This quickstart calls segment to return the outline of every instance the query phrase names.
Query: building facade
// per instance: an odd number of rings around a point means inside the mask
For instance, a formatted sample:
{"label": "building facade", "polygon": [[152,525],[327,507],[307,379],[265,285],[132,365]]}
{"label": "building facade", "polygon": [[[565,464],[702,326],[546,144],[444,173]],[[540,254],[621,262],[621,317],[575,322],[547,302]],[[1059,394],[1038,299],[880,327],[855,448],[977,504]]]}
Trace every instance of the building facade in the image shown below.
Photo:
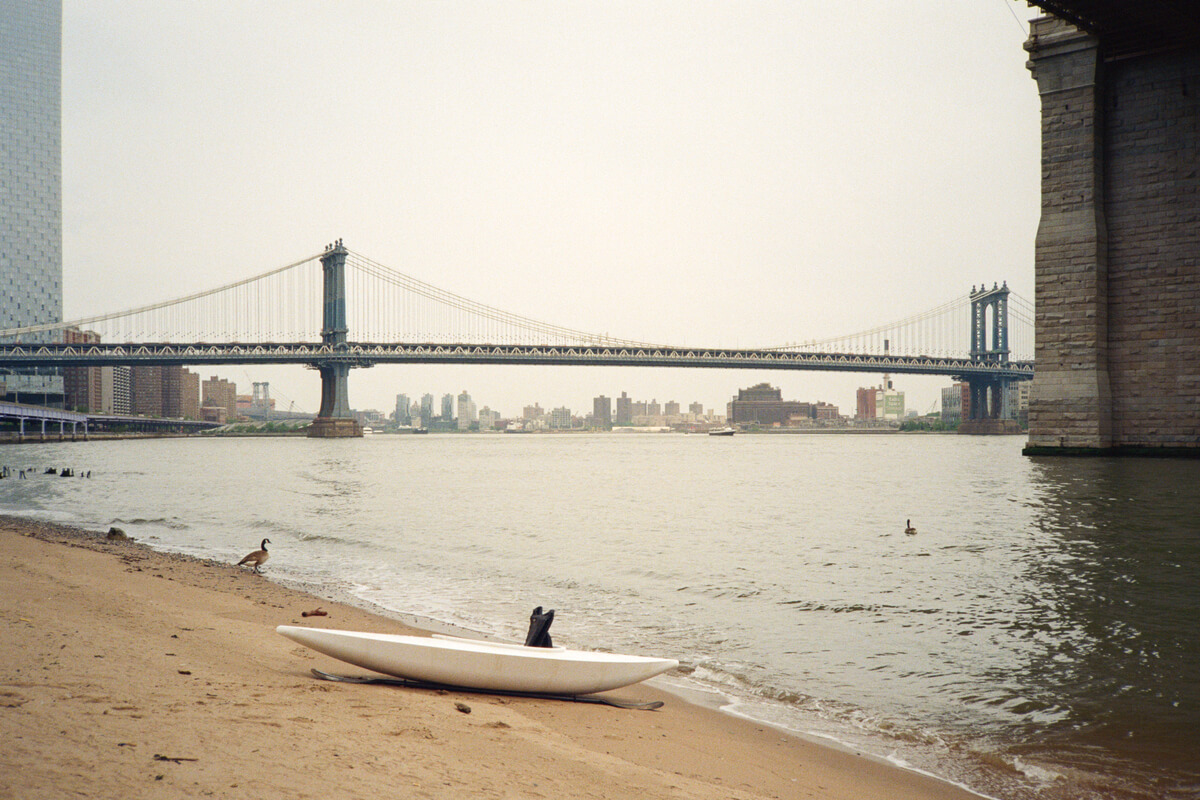
{"label": "building facade", "polygon": [[457,398],[457,428],[460,430],[469,430],[472,425],[478,421],[476,405],[468,393],[464,390]]}
{"label": "building facade", "polygon": [[501,419],[500,413],[491,409],[487,406],[479,411],[479,431],[492,431],[496,429]]}
{"label": "building facade", "polygon": [[727,404],[727,419],[730,424],[739,424],[752,423],[770,425],[787,425],[792,417],[812,417],[812,404],[796,401],[783,401],[781,389],[771,386],[767,383],[761,383],[746,389],[741,389],[736,397]]}
{"label": "building facade", "polygon": [[[201,397],[199,376],[178,365],[136,366],[129,368],[130,413],[141,416],[176,419],[201,419]],[[112,413],[123,413],[116,408],[115,395]]]}
{"label": "building facade", "polygon": [[427,393],[422,396],[420,403],[420,414],[419,412],[420,427],[427,430],[431,425],[434,415],[434,398],[431,394]]}
{"label": "building facade", "polygon": [[201,406],[200,378],[198,374],[181,368],[179,385],[180,399],[179,404],[181,417],[185,419],[196,420],[202,419],[200,410]]}
{"label": "building facade", "polygon": [[841,418],[839,407],[825,402],[819,402],[812,406],[813,414],[813,418],[818,421],[826,421],[830,422],[840,420]]}
{"label": "building facade", "polygon": [[905,397],[904,392],[895,390],[890,380],[885,376],[884,383],[877,387],[860,387],[856,394],[856,419],[863,420],[901,420],[905,414]]}
{"label": "building facade", "polygon": [[[0,154],[0,276],[0,330],[62,321],[61,86],[61,44],[62,10],[60,0],[1,0],[0,5]],[[5,396],[11,400],[52,405],[63,403],[63,378],[57,370],[41,369],[4,376]],[[24,341],[55,341],[56,332],[22,335]]]}
{"label": "building facade", "polygon": [[162,416],[166,418],[179,418],[183,417],[182,406],[182,393],[181,389],[183,382],[182,377],[183,367],[175,365],[164,365],[161,369],[162,391]]}
{"label": "building facade", "polygon": [[130,373],[131,383],[130,387],[132,404],[131,410],[134,415],[161,418],[163,415],[162,366],[133,366]]}
{"label": "building facade", "polygon": [[553,429],[564,430],[568,430],[572,428],[572,420],[570,408],[565,407],[552,409],[550,416],[550,427]]}
{"label": "building facade", "polygon": [[[103,367],[69,367],[62,370],[63,380],[63,405],[65,409],[86,412],[99,412],[103,410],[104,392]],[[97,333],[90,331],[82,331],[74,327],[63,330],[63,341],[68,344],[79,344],[100,343],[100,337]]]}
{"label": "building facade", "polygon": [[103,395],[102,412],[120,415],[132,415],[132,367],[126,366],[102,367],[102,391]]}
{"label": "building facade", "polygon": [[875,387],[858,387],[856,394],[856,418],[860,420],[873,420],[877,418],[878,412],[876,404],[877,390]]}
{"label": "building facade", "polygon": [[628,397],[626,392],[623,391],[620,397],[616,398],[615,403],[615,416],[614,423],[620,425],[631,425],[634,413],[632,400]]}
{"label": "building facade", "polygon": [[396,397],[396,403],[393,418],[397,425],[410,425],[412,421],[411,410],[411,402],[406,394],[398,394]]}
{"label": "building facade", "polygon": [[887,420],[899,420],[904,418],[906,409],[904,392],[892,389],[889,381],[887,388],[882,388],[878,391],[876,402],[877,412],[881,411],[880,417]]}
{"label": "building facade", "polygon": [[941,389],[941,420],[944,424],[956,426],[964,419],[964,408],[969,399],[969,393],[964,382],[957,382],[952,385]]}
{"label": "building facade", "polygon": [[235,421],[238,417],[236,384],[227,380],[213,376],[209,380],[201,381],[201,397],[202,413],[206,419],[210,419],[211,413],[202,411],[204,407],[224,408],[224,421]]}
{"label": "building facade", "polygon": [[594,398],[593,403],[593,424],[597,427],[607,428],[612,426],[612,400],[606,396],[602,395]]}

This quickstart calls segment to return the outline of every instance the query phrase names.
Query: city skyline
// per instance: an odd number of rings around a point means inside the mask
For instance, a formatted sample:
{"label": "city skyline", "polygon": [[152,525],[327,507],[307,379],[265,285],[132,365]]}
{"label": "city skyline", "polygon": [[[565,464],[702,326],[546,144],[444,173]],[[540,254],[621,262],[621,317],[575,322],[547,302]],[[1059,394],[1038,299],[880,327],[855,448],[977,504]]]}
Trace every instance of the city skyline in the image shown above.
{"label": "city skyline", "polygon": [[[724,415],[726,404],[714,405],[705,405],[698,400],[656,396],[644,397],[630,396],[626,390],[616,393],[602,392],[594,393],[586,405],[573,406],[569,404],[554,402],[544,402],[544,398],[532,398],[521,404],[521,408],[534,405],[544,406],[547,410],[553,407],[567,407],[573,411],[580,410],[582,415],[591,412],[593,401],[602,397],[607,397],[615,408],[616,401],[624,395],[632,402],[646,404],[654,403],[661,407],[673,404],[689,409],[696,405],[702,406],[706,415],[710,413]],[[468,387],[457,391],[447,392],[420,391],[416,393],[412,390],[397,392],[394,399],[404,396],[408,398],[410,408],[419,402],[424,395],[431,395],[438,404],[448,397],[458,398],[464,395],[468,395],[480,410],[486,407],[494,411],[502,412],[505,417],[520,416],[520,411],[510,411],[496,407],[493,403],[479,398]],[[355,406],[354,411],[376,410],[389,414],[394,404],[387,409]],[[747,387],[740,387],[730,396],[729,400],[735,400]],[[816,397],[802,402],[821,403],[826,401]]]}
{"label": "city skyline", "polygon": [[[480,406],[511,413],[533,402],[589,410],[596,395],[618,396],[622,393],[665,402],[673,400],[685,406],[697,401],[723,415],[726,404],[742,389],[764,381],[780,388],[785,397],[829,403],[843,410],[855,408],[857,389],[882,386],[884,374],[854,373],[849,378],[842,376],[828,395],[819,394],[825,381],[812,379],[822,374],[758,370],[700,370],[603,367],[560,367],[559,372],[590,373],[599,379],[593,382],[572,381],[569,387],[540,389],[540,398],[527,398],[522,389],[506,388],[500,393],[485,387],[487,398],[467,388]],[[273,397],[280,408],[315,413],[319,404],[319,384],[310,392],[303,383],[315,381],[315,372],[298,367],[248,365],[236,367],[214,367],[204,369],[242,385],[269,380]],[[511,383],[522,385],[538,385],[537,380],[522,381],[523,374],[547,371],[546,367],[518,366],[514,367],[445,365],[419,368],[422,373],[435,377],[419,385],[438,389],[418,392],[416,399],[428,391],[438,400],[445,394],[457,395],[463,388],[472,386],[473,373],[502,371],[519,374]],[[369,370],[352,370],[350,377],[350,406],[357,411],[374,409],[390,415],[397,394],[412,394],[417,381],[380,381],[367,393],[355,380],[388,368],[376,367]],[[940,409],[941,390],[955,384],[946,376],[892,375],[893,387],[907,395],[907,408],[923,414]],[[296,398],[297,381],[301,391],[315,398],[308,407]],[[623,380],[623,376],[655,373],[644,380]],[[439,377],[439,373],[453,373],[458,379],[457,384]],[[493,387],[506,381],[477,381],[473,383]],[[665,375],[685,373],[676,381],[661,379]],[[403,367],[390,367],[391,372],[408,371]],[[717,371],[727,378],[714,377]],[[922,386],[913,392],[913,384]],[[630,387],[613,390],[613,386]]]}
{"label": "city skyline", "polygon": [[[522,404],[519,409],[500,408],[485,400],[480,400],[468,388],[455,392],[398,392],[394,398],[407,397],[409,410],[419,406],[423,397],[430,396],[434,401],[434,409],[436,413],[446,398],[455,398],[455,416],[457,416],[458,400],[465,395],[469,397],[479,413],[487,409],[506,419],[520,418],[527,408],[538,406],[547,414],[555,409],[566,408],[576,417],[585,417],[593,413],[594,401],[602,397],[608,397],[615,415],[616,401],[624,392],[615,395],[597,392],[586,405],[573,406],[569,404],[546,401],[542,398],[532,398]],[[704,415],[725,416],[725,406],[705,406],[697,401],[669,399],[661,400],[656,397],[638,399],[629,397],[635,403],[647,404],[656,403],[661,409],[673,403],[690,412],[691,406],[702,405]],[[388,418],[399,407],[394,404],[388,408],[368,407],[355,407],[354,411],[358,413],[376,411]]]}

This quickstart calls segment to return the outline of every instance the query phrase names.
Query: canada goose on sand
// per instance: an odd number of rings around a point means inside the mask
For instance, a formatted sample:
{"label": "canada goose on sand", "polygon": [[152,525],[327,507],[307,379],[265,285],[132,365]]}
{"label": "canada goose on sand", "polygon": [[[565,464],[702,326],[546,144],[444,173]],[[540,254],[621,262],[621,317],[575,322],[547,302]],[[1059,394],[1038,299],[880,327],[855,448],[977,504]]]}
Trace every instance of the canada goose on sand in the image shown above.
{"label": "canada goose on sand", "polygon": [[259,567],[267,561],[269,557],[266,545],[271,541],[265,537],[262,541],[260,549],[250,553],[243,558],[238,564],[238,566],[249,564],[256,573],[260,573]]}
{"label": "canada goose on sand", "polygon": [[[916,534],[917,530],[911,526],[911,519],[906,520],[906,526],[905,533],[911,535]],[[265,552],[264,557],[265,559]]]}

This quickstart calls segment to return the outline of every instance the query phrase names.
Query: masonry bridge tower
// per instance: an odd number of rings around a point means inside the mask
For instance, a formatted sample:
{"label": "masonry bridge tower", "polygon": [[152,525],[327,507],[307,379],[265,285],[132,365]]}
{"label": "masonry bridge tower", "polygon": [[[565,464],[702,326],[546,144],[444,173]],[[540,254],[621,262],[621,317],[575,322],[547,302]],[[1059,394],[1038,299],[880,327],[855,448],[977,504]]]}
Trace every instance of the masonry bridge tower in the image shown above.
{"label": "masonry bridge tower", "polygon": [[1029,0],[1049,14],[1033,21],[1025,47],[1041,103],[1042,153],[1041,217],[1035,244],[1035,377],[1031,389],[1028,454],[1144,454],[1200,457],[1200,25],[1197,3],[1174,0]]}

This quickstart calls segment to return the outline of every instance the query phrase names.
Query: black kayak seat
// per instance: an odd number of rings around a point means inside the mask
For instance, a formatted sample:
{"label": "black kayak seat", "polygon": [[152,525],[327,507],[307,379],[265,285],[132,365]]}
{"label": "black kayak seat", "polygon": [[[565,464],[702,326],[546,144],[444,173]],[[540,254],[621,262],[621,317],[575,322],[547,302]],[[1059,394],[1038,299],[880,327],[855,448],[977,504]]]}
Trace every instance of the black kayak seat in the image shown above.
{"label": "black kayak seat", "polygon": [[549,631],[555,613],[553,609],[543,612],[542,606],[538,606],[533,611],[530,618],[530,625],[524,646],[537,647],[544,647],[548,648],[553,646]]}

